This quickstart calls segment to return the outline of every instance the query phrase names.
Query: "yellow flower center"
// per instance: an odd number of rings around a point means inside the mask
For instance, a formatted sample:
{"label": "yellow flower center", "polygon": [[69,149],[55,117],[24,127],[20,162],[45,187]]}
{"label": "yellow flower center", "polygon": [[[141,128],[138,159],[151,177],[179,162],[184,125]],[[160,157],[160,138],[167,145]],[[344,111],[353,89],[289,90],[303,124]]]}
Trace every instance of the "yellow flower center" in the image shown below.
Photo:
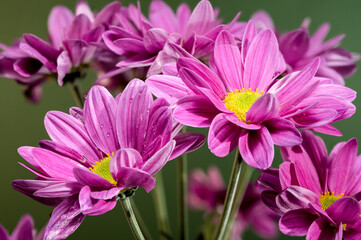
{"label": "yellow flower center", "polygon": [[262,96],[263,92],[263,91],[259,93],[257,88],[255,92],[250,89],[245,90],[243,87],[241,90],[235,89],[235,91],[233,92],[228,92],[227,95],[223,101],[224,102],[227,109],[235,113],[235,114],[238,118],[244,122],[246,122],[246,115],[250,108],[257,99]]}
{"label": "yellow flower center", "polygon": [[115,186],[117,186],[117,183],[113,178],[110,172],[110,164],[111,156],[108,155],[108,156],[100,160],[100,162],[97,161],[96,164],[89,168],[91,171],[97,174],[114,185]]}
{"label": "yellow flower center", "polygon": [[337,200],[343,197],[345,195],[343,194],[335,195],[334,192],[330,193],[331,192],[327,192],[323,194],[321,194],[320,199],[321,207],[324,211],[325,210],[329,207]]}

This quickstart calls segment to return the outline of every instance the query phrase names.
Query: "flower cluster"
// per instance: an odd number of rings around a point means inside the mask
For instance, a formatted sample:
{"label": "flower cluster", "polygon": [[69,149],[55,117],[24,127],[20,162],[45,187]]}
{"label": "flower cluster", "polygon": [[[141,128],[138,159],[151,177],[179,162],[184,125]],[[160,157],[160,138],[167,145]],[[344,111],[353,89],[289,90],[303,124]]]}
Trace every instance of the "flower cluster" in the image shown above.
{"label": "flower cluster", "polygon": [[[208,0],[200,0],[193,10],[186,4],[181,4],[175,12],[162,0],[152,0],[147,16],[142,14],[140,4],[124,6],[119,2],[110,3],[97,13],[92,11],[86,2],[79,0],[74,12],[63,6],[56,6],[51,10],[48,20],[48,42],[32,34],[25,34],[10,47],[0,43],[0,75],[26,86],[25,95],[34,102],[40,100],[41,85],[49,79],[55,79],[58,85],[71,84],[79,107],[70,108],[69,114],[57,111],[48,111],[44,121],[46,130],[51,140],[41,140],[38,147],[22,146],[17,151],[29,164],[19,164],[37,176],[31,180],[13,180],[12,188],[43,204],[55,207],[45,228],[38,238],[51,239],[65,239],[79,227],[85,217],[103,214],[113,209],[119,200],[136,239],[146,239],[129,200],[140,186],[148,193],[155,189],[155,206],[160,210],[158,222],[162,236],[171,237],[168,228],[160,171],[167,162],[178,157],[179,193],[184,195],[186,172],[182,155],[199,149],[205,141],[204,134],[187,132],[186,126],[208,129],[208,148],[216,157],[226,157],[236,148],[236,156],[227,188],[217,167],[210,167],[207,175],[199,168],[189,175],[188,197],[180,195],[180,239],[186,238],[185,198],[191,208],[205,211],[206,220],[201,234],[204,239],[240,239],[245,229],[250,226],[263,238],[277,237],[275,221],[279,218],[279,229],[285,234],[293,236],[307,235],[307,239],[361,239],[361,167],[357,153],[357,139],[339,143],[329,155],[321,138],[310,131],[336,136],[343,134],[331,124],[352,116],[356,110],[353,101],[356,97],[356,91],[345,86],[344,78],[354,74],[359,55],[339,47],[343,34],[324,41],[330,25],[324,24],[313,34],[309,33],[309,19],[304,20],[300,28],[287,32],[280,32],[274,25],[270,16],[264,11],[256,12],[247,22],[240,22],[238,13],[230,23],[225,23],[218,17],[219,9],[215,9]],[[19,239],[27,234],[27,239],[34,237],[31,218],[25,217],[11,236],[0,226],[0,239]],[[81,93],[77,85],[91,68],[98,77],[86,94]],[[249,183],[241,164],[262,170],[257,184]],[[280,147],[284,162],[277,168],[270,168],[274,161],[275,145]],[[116,98],[108,91],[116,89]]]}

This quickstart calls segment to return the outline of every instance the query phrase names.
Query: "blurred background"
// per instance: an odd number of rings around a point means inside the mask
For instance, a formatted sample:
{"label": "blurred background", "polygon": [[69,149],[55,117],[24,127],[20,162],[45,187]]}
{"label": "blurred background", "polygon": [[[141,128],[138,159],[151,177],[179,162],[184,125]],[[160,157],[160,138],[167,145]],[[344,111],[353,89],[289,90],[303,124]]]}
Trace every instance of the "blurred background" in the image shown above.
{"label": "blurred background", "polygon": [[[17,179],[31,179],[35,176],[20,166],[17,162],[26,162],[17,154],[17,148],[21,146],[36,146],[39,140],[48,139],[43,123],[43,118],[48,110],[57,110],[67,112],[69,108],[75,104],[68,86],[60,87],[55,82],[50,82],[44,85],[42,100],[36,105],[29,103],[22,94],[24,88],[9,79],[0,79],[0,109],[1,113],[0,136],[0,147],[1,153],[0,166],[0,223],[11,233],[23,214],[27,213],[32,215],[39,231],[48,221],[52,208],[44,206],[13,190],[10,185],[11,181]],[[310,27],[311,33],[323,23],[328,22],[332,25],[328,38],[344,33],[346,37],[342,42],[342,47],[354,52],[361,53],[361,16],[360,12],[361,2],[357,0],[340,1],[336,0],[320,0],[316,1],[306,0],[291,1],[287,0],[245,0],[239,1],[211,0],[212,6],[220,8],[220,16],[225,22],[229,22],[238,11],[242,11],[241,20],[246,21],[256,11],[262,9],[267,11],[272,17],[276,26],[282,31],[288,31],[298,28],[305,17],[310,17],[312,21]],[[47,39],[47,18],[50,11],[55,5],[65,5],[71,9],[75,6],[76,0],[61,1],[57,0],[46,1],[42,0],[13,0],[11,1],[0,1],[0,42],[8,45],[24,33],[32,33],[44,39]],[[79,228],[67,239],[133,239],[119,203],[114,210],[100,216],[86,218]],[[199,151],[188,155],[189,169],[200,168],[207,169],[209,165],[217,165],[221,170],[227,183],[233,162],[233,153],[226,158],[218,158],[211,154],[205,145]],[[162,170],[165,178],[166,192],[173,236],[177,234],[177,186],[175,177],[176,167],[176,162],[172,161]],[[351,118],[335,124],[343,133],[344,137],[332,137],[323,135],[329,150],[339,141],[345,141],[353,137],[361,138],[361,114],[357,111],[355,115]],[[134,198],[145,221],[154,236],[157,230],[152,199],[144,190],[139,189]],[[203,213],[190,211],[189,215],[191,240],[195,238],[202,223]],[[357,71],[354,75],[346,80],[346,85],[357,91],[361,91],[361,71]],[[89,0],[89,4],[93,10],[98,11],[110,1],[106,0],[101,1]],[[95,81],[95,76],[90,74],[83,82],[83,90],[87,89]],[[148,12],[149,1],[141,1],[141,6],[144,14]],[[249,229],[243,239],[259,239]],[[174,8],[183,1],[177,0],[164,0]],[[276,167],[281,161],[277,149],[274,163]],[[357,107],[361,107],[361,100],[357,99],[353,102]],[[280,234],[278,239],[296,239]],[[193,9],[198,1],[187,1]],[[128,5],[131,1],[122,1],[123,5]],[[259,172],[254,172],[255,177]]]}

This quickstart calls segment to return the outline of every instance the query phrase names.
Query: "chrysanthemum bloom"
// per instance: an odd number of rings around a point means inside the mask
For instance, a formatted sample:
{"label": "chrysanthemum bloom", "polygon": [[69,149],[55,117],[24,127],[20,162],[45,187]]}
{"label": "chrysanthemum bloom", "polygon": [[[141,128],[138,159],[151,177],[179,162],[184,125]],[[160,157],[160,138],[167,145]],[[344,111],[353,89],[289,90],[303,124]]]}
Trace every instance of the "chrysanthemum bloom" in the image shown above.
{"label": "chrysanthemum bloom", "polygon": [[38,233],[37,234],[35,228],[34,230],[34,225],[32,217],[29,215],[24,215],[20,220],[18,224],[10,237],[8,233],[5,228],[1,225],[0,226],[0,239],[3,240],[42,240],[44,235],[44,231],[42,231]]}
{"label": "chrysanthemum bloom", "polygon": [[[206,211],[206,217],[216,225],[220,208],[223,204],[227,189],[224,184],[223,179],[217,167],[210,167],[207,174],[199,169],[195,170],[190,174],[189,179],[188,206],[193,209]],[[251,227],[260,236],[268,239],[277,236],[276,215],[263,204],[260,197],[260,191],[251,182],[247,188],[236,218],[231,231],[231,239],[236,240],[241,239],[241,237],[246,228]],[[212,225],[212,229],[207,230],[214,230],[214,225]]]}
{"label": "chrysanthemum bloom", "polygon": [[61,6],[57,6],[53,8],[49,16],[48,23],[49,43],[32,34],[25,34],[22,38],[15,42],[13,46],[9,47],[1,44],[0,47],[3,51],[0,55],[0,74],[1,76],[13,79],[22,84],[27,86],[26,95],[30,100],[35,101],[39,100],[41,92],[41,85],[47,80],[51,78],[56,78],[60,86],[65,81],[71,81],[82,76],[86,68],[91,64],[96,71],[102,74],[110,68],[109,65],[114,66],[119,57],[112,53],[104,44],[101,37],[102,33],[106,30],[108,25],[114,23],[114,15],[120,8],[120,2],[115,2],[105,7],[102,11],[95,15],[91,11],[86,2],[79,2],[76,7],[75,16],[68,8]]}
{"label": "chrysanthemum bloom", "polygon": [[238,145],[241,156],[249,165],[256,168],[265,169],[272,164],[274,153],[274,144],[281,146],[293,146],[301,143],[302,139],[297,128],[307,128],[329,134],[340,135],[339,131],[329,124],[348,117],[355,113],[355,107],[351,102],[355,97],[355,92],[349,88],[332,84],[331,80],[314,77],[320,63],[320,59],[315,59],[303,69],[277,80],[277,76],[286,68],[278,47],[277,39],[271,30],[264,30],[258,34],[251,20],[243,36],[241,49],[239,49],[236,41],[230,33],[226,31],[221,32],[218,36],[215,44],[214,55],[209,67],[191,57],[180,57],[177,63],[180,78],[172,76],[156,75],[146,79],[156,97],[163,97],[172,102],[177,101],[174,111],[174,116],[176,120],[185,125],[196,127],[209,127],[208,144],[209,149],[216,155],[220,157],[226,156]]}
{"label": "chrysanthemum bloom", "polygon": [[[340,43],[344,36],[343,34],[326,41],[325,38],[331,26],[327,23],[320,26],[316,32],[311,36],[308,29],[310,20],[306,19],[298,29],[280,34],[279,41],[280,49],[288,66],[287,73],[290,73],[301,69],[312,61],[316,57],[321,57],[321,64],[315,76],[331,78],[334,83],[344,85],[344,78],[351,76],[356,70],[356,66],[355,62],[360,58],[358,54],[351,53],[347,50],[339,47]],[[251,17],[259,29],[270,28],[276,32],[273,22],[269,15],[263,11],[259,11]]]}
{"label": "chrysanthemum bloom", "polygon": [[80,224],[86,215],[100,215],[114,208],[119,193],[140,186],[148,192],[154,188],[155,180],[152,176],[162,168],[166,162],[185,152],[194,150],[203,144],[204,138],[203,134],[183,133],[178,133],[180,129],[179,124],[174,124],[171,112],[165,100],[161,99],[154,101],[150,92],[143,81],[135,79],[128,86],[115,100],[104,87],[96,86],[92,87],[86,99],[84,109],[73,108],[70,115],[61,112],[51,111],[45,116],[45,127],[52,140],[44,140],[39,143],[40,147],[19,147],[19,153],[33,168],[21,164],[37,175],[35,180],[14,180],[12,186],[17,190],[44,204],[56,206],[47,225],[45,233],[45,239],[63,239],[73,232]]}
{"label": "chrysanthemum bloom", "polygon": [[[357,152],[358,144],[356,139],[352,139],[347,142],[342,142],[336,145],[328,157],[327,150],[324,143],[320,137],[315,136],[309,132],[303,132],[303,141],[302,145],[283,149],[283,157],[285,162],[281,164],[279,170],[266,170],[260,178],[260,183],[269,188],[262,193],[262,199],[274,209],[282,216],[279,222],[280,230],[285,234],[293,236],[302,236],[307,235],[306,239],[319,239],[323,240],[342,239],[361,239],[361,207],[358,200],[354,197],[361,192],[361,165],[360,156],[357,156]],[[279,175],[279,178],[273,177]]]}
{"label": "chrysanthemum bloom", "polygon": [[213,49],[215,38],[222,29],[229,29],[237,27],[235,21],[228,25],[221,25],[221,21],[217,19],[218,11],[213,9],[211,3],[207,0],[201,0],[192,12],[186,4],[181,4],[175,13],[167,4],[160,0],[153,0],[150,6],[149,15],[149,19],[142,15],[138,6],[138,10],[134,5],[122,9],[121,13],[117,15],[120,21],[119,25],[110,27],[110,30],[104,33],[103,37],[106,45],[115,53],[125,58],[117,64],[118,69],[113,72],[115,73],[131,68],[150,67],[149,74],[159,73],[162,66],[170,61],[175,62],[175,58],[172,49],[165,47],[168,41],[174,43],[181,44],[185,50],[198,58],[208,56]]}

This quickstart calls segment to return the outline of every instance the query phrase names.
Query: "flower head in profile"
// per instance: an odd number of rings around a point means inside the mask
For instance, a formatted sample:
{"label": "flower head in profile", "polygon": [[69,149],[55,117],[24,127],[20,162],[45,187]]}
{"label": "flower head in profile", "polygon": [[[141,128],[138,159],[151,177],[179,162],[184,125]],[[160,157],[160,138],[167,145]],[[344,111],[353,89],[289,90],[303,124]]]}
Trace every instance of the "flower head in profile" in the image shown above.
{"label": "flower head in profile", "polygon": [[[300,28],[280,34],[278,38],[280,49],[284,57],[288,67],[286,72],[290,73],[301,69],[312,61],[315,57],[321,57],[321,63],[316,75],[316,76],[329,78],[333,80],[333,83],[344,85],[344,78],[351,76],[355,72],[357,67],[355,62],[361,58],[358,54],[352,53],[343,48],[339,47],[341,41],[344,37],[344,34],[339,35],[329,40],[325,41],[325,38],[329,31],[330,25],[327,23],[322,24],[312,36],[309,32],[310,19],[305,19]],[[263,11],[256,12],[252,17],[258,29],[270,28],[276,32],[272,19],[267,13]]]}
{"label": "flower head in profile", "polygon": [[44,235],[44,231],[40,231],[38,234],[34,228],[34,223],[32,217],[29,215],[24,215],[20,220],[12,234],[10,235],[2,225],[0,225],[0,239],[3,240],[42,240]]}
{"label": "flower head in profile", "polygon": [[[189,179],[188,204],[192,209],[205,211],[207,219],[211,218],[215,225],[217,224],[220,207],[223,205],[227,190],[220,172],[215,166],[209,167],[207,174],[200,169],[194,170],[190,175]],[[277,229],[276,224],[277,216],[262,203],[260,196],[260,191],[253,183],[249,183],[240,206],[237,212],[237,216],[231,231],[231,240],[237,240],[242,239],[243,232],[250,226],[259,236],[266,238],[275,237],[277,234]]]}
{"label": "flower head in profile", "polygon": [[305,130],[302,145],[282,149],[285,162],[281,164],[279,170],[267,170],[263,172],[259,180],[265,189],[262,193],[262,200],[282,217],[279,222],[280,230],[285,234],[293,236],[302,236],[307,235],[307,239],[361,239],[361,207],[359,202],[361,189],[361,165],[360,156],[357,156],[358,145],[356,139],[352,139],[347,142],[342,142],[336,145],[329,155],[322,139]]}
{"label": "flower head in profile", "polygon": [[[277,79],[280,73],[284,72],[286,66],[279,50],[277,40],[273,32],[267,29],[258,33],[252,21],[247,24],[240,48],[238,43],[228,31],[222,31],[216,39],[213,57],[210,62],[210,68],[196,59],[188,55],[179,58],[177,64],[179,77],[159,75],[148,77],[147,82],[156,96],[165,98],[170,102],[175,103],[174,116],[176,120],[185,125],[196,127],[209,127],[208,142],[208,147],[216,156],[223,157],[227,155],[238,146],[241,156],[250,166],[261,169],[266,169],[272,164],[274,153],[274,144],[280,146],[292,146],[302,143],[302,138],[297,128],[304,128],[335,135],[340,135],[339,131],[329,124],[351,116],[355,111],[355,107],[351,102],[355,97],[355,92],[349,88],[332,84],[331,80],[315,77],[320,63],[320,58],[315,59],[301,70]],[[181,55],[183,50],[178,46],[173,45]]]}
{"label": "flower head in profile", "polygon": [[154,100],[144,81],[134,79],[116,99],[103,87],[95,86],[91,88],[85,102],[84,109],[72,108],[70,115],[62,112],[54,111],[48,112],[45,118],[45,126],[51,140],[44,140],[39,143],[40,147],[22,147],[18,150],[20,154],[32,167],[22,165],[37,175],[36,180],[16,180],[11,184],[16,190],[44,204],[56,206],[47,225],[45,233],[45,239],[63,239],[76,230],[86,215],[100,215],[114,208],[119,193],[130,191],[137,187],[142,187],[148,192],[154,188],[155,182],[153,175],[157,172],[170,160],[185,152],[194,150],[203,144],[204,138],[203,134],[189,133],[179,133],[181,125],[173,121],[172,114],[166,101],[162,99]]}

